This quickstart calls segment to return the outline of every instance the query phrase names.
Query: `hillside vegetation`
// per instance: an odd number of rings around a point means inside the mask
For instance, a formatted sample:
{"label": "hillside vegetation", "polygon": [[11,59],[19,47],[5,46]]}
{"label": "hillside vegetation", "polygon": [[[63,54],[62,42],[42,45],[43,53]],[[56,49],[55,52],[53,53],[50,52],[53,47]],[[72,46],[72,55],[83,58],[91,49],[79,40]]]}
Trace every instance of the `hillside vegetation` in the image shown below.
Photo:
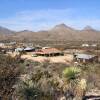
{"label": "hillside vegetation", "polygon": [[74,100],[72,99],[78,100],[82,100],[84,97],[87,91],[91,90],[92,89],[99,89],[100,91],[100,81],[99,83],[100,69],[99,64],[83,65],[75,67],[71,66],[67,66],[66,64],[57,63],[50,63],[49,60],[44,62],[45,63],[41,63],[25,60],[23,63],[23,60],[22,60],[17,57],[13,58],[9,56],[1,55],[0,56],[0,96],[2,99],[3,100],[17,100],[15,99],[22,100],[57,100],[61,98],[64,98],[64,100]]}

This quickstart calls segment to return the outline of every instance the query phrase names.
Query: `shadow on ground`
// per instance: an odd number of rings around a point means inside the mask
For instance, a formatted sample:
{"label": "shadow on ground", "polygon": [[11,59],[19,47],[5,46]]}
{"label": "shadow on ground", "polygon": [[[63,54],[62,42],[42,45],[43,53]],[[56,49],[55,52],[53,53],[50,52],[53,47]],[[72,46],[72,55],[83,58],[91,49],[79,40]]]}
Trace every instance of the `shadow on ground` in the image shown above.
{"label": "shadow on ground", "polygon": [[89,96],[84,96],[86,97],[82,100],[89,100],[87,99],[92,100],[100,100],[100,94],[99,96],[91,95]]}

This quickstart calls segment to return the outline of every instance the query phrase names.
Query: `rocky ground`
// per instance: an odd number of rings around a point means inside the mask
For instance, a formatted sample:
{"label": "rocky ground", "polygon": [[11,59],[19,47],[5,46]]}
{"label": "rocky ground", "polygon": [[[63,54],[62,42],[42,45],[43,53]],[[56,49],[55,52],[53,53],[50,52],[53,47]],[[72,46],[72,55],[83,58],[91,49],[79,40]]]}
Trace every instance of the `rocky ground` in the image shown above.
{"label": "rocky ground", "polygon": [[87,91],[85,99],[83,100],[100,100],[100,90],[92,90],[88,92]]}

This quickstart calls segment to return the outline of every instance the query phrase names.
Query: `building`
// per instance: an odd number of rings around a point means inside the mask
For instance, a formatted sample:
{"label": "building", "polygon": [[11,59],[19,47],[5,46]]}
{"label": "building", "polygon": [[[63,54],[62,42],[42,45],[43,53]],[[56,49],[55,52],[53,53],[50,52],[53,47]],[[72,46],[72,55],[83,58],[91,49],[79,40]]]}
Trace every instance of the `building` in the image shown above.
{"label": "building", "polygon": [[39,56],[47,56],[45,57],[57,56],[64,55],[63,52],[55,48],[48,48],[44,49],[41,49],[33,53],[36,55]]}
{"label": "building", "polygon": [[24,51],[29,52],[35,51],[35,48],[31,47],[26,47],[24,50]]}
{"label": "building", "polygon": [[18,43],[14,42],[10,42],[9,45],[16,45]]}
{"label": "building", "polygon": [[82,47],[89,47],[89,44],[82,44]]}
{"label": "building", "polygon": [[89,62],[93,63],[94,62],[98,62],[98,56],[94,55],[84,54],[74,54],[74,61],[85,63],[89,63]]}
{"label": "building", "polygon": [[97,44],[92,44],[91,47],[97,47]]}
{"label": "building", "polygon": [[51,47],[42,47],[42,49],[49,49]]}
{"label": "building", "polygon": [[4,43],[0,43],[0,47],[4,47],[6,45]]}
{"label": "building", "polygon": [[25,49],[23,48],[17,48],[16,47],[15,52],[21,52]]}

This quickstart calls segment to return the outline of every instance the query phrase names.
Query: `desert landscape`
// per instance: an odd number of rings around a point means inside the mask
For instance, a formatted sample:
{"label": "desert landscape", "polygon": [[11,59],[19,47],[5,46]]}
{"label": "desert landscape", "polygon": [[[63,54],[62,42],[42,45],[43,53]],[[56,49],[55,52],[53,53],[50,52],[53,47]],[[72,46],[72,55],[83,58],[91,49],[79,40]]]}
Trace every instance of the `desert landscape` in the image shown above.
{"label": "desert landscape", "polygon": [[100,0],[0,0],[0,100],[100,100],[100,10],[99,12],[100,6]]}

